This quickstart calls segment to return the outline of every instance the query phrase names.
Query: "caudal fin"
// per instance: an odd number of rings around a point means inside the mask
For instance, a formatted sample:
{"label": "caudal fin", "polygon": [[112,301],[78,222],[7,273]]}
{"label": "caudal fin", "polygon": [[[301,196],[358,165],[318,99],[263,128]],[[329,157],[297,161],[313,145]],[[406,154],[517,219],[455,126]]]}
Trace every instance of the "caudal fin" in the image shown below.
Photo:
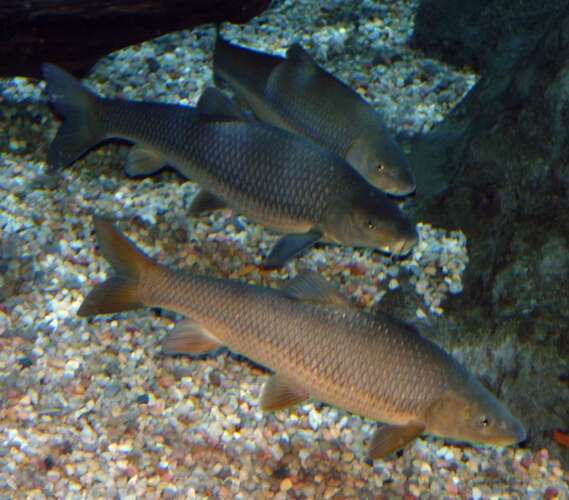
{"label": "caudal fin", "polygon": [[142,277],[157,265],[109,222],[99,217],[94,217],[97,238],[101,252],[113,267],[116,274],[94,288],[85,299],[78,311],[78,316],[88,316],[113,313],[141,308],[145,305],[139,294],[139,284]]}
{"label": "caudal fin", "polygon": [[95,94],[87,89],[73,76],[57,66],[45,63],[42,68],[47,87],[47,93],[56,111],[63,117],[64,121],[50,147],[48,158],[49,165],[55,168],[59,168],[69,165],[105,138],[103,126],[99,124],[95,108],[101,99]]}

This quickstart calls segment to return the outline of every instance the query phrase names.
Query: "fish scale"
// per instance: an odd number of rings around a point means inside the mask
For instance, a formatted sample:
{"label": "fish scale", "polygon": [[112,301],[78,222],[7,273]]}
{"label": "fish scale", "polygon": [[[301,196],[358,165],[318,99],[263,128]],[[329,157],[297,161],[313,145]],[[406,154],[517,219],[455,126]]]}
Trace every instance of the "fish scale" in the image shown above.
{"label": "fish scale", "polygon": [[[287,298],[281,291],[255,287],[203,277],[193,277],[168,273],[142,286],[141,296],[144,303],[175,310],[196,320],[231,349],[293,379],[299,378],[312,396],[320,400],[346,408],[358,414],[388,422],[404,420],[412,414],[423,413],[434,394],[442,392],[458,368],[442,350],[433,347],[421,338],[408,335],[404,330],[391,328],[362,312],[340,312],[309,304],[302,304]],[[416,371],[428,372],[431,377],[429,386],[422,386],[421,394],[417,393]],[[447,366],[445,372],[430,368],[442,362]],[[399,364],[397,358],[413,358],[413,363]],[[214,307],[216,303],[224,303],[223,309]],[[359,373],[354,377],[354,366],[358,367]],[[271,314],[264,314],[269,309]]]}
{"label": "fish scale", "polygon": [[[192,109],[185,118],[186,109],[178,109],[178,118],[170,120],[171,113],[156,114],[152,130],[161,130],[159,136],[150,134],[144,118],[149,114],[143,102],[136,108],[121,101],[113,101],[102,118],[108,126],[107,136],[120,136],[136,142],[144,142],[154,149],[160,149],[164,160],[175,165],[186,176],[227,198],[246,197],[246,201],[236,202],[238,208],[250,217],[253,210],[265,220],[269,220],[278,229],[280,218],[293,219],[313,224],[321,218],[326,206],[326,200],[334,195],[329,186],[318,181],[326,175],[334,186],[340,186],[349,191],[358,181],[329,155],[313,154],[310,149],[300,151],[279,131],[256,125],[233,122],[227,123],[197,124]],[[247,147],[250,140],[255,142],[256,148]],[[276,156],[274,150],[280,150],[283,154]],[[327,166],[336,163],[336,168]]]}

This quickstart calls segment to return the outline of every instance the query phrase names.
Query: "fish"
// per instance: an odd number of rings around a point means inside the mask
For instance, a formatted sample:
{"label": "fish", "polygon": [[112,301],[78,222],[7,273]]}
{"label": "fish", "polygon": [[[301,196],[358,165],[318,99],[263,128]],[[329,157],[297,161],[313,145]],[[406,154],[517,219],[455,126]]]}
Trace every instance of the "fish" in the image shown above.
{"label": "fish", "polygon": [[286,58],[274,56],[229,43],[218,34],[214,51],[213,64],[214,78],[217,83],[224,83],[235,93],[239,100],[251,108],[258,119],[293,132],[304,135],[343,158],[363,175],[370,184],[392,195],[403,196],[413,193],[416,187],[415,178],[409,161],[380,116],[358,93],[321,67],[300,44],[292,44],[286,54]]}
{"label": "fish", "polygon": [[51,102],[64,121],[50,147],[47,160],[53,169],[69,165],[93,147],[106,139],[119,138],[133,143],[126,165],[127,174],[133,176],[152,174],[168,164],[185,177],[201,185],[202,189],[190,206],[190,215],[228,206],[256,222],[285,235],[273,247],[263,264],[267,268],[281,267],[289,260],[320,241],[375,249],[400,256],[409,253],[418,240],[416,226],[391,198],[369,184],[341,158],[308,140],[297,135],[264,123],[239,120],[236,116],[207,116],[208,105],[197,109],[186,106],[103,98],[90,91],[71,75],[56,66],[45,64],[43,70]]}
{"label": "fish", "polygon": [[500,446],[513,445],[527,438],[524,427],[501,402],[453,357],[408,325],[360,310],[330,283],[314,271],[299,274],[280,288],[265,287],[228,279],[199,275],[168,268],[152,260],[106,219],[95,216],[94,223],[99,250],[114,269],[114,274],[90,291],[77,311],[80,318],[150,307],[169,309],[186,317],[161,341],[164,354],[202,354],[225,347],[273,371],[263,388],[260,405],[264,411],[274,411],[316,400],[381,423],[372,436],[367,455],[371,459],[383,459],[425,433],[456,441]]}

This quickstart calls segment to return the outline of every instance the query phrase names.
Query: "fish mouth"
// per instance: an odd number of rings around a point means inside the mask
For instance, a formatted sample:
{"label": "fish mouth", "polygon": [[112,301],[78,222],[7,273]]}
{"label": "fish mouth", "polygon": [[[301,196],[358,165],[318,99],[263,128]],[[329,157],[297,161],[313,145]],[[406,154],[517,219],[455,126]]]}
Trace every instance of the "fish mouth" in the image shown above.
{"label": "fish mouth", "polygon": [[414,246],[416,242],[408,240],[401,240],[391,245],[386,245],[381,247],[381,251],[394,256],[403,257],[408,255]]}
{"label": "fish mouth", "polygon": [[413,182],[413,184],[403,184],[393,187],[388,191],[390,195],[399,197],[403,197],[412,195],[416,190],[416,186]]}
{"label": "fish mouth", "polygon": [[519,422],[517,422],[514,431],[514,438],[516,439],[516,443],[524,442],[527,438],[527,433],[523,425]]}
{"label": "fish mouth", "polygon": [[409,172],[405,172],[402,176],[401,173],[393,175],[383,181],[384,187],[381,189],[393,196],[399,197],[403,197],[411,195],[416,192],[416,182],[413,174]]}
{"label": "fish mouth", "polygon": [[416,232],[411,236],[400,240],[393,246],[392,253],[399,256],[407,256],[412,250],[418,241],[418,236]]}

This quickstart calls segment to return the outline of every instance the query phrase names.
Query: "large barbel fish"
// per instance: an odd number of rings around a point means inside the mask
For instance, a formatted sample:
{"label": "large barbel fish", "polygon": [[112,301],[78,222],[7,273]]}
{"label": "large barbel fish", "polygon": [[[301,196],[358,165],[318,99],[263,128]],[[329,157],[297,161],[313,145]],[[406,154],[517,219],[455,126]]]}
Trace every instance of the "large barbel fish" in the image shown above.
{"label": "large barbel fish", "polygon": [[44,65],[44,75],[52,104],[65,120],[50,148],[48,161],[54,167],[69,165],[92,147],[109,138],[119,138],[133,142],[126,170],[131,175],[150,174],[169,164],[186,177],[200,184],[203,189],[193,207],[194,213],[203,208],[218,208],[225,204],[255,221],[286,235],[275,246],[265,261],[266,267],[279,267],[320,240],[348,245],[375,248],[391,254],[407,254],[418,239],[415,226],[393,200],[371,185],[341,158],[308,140],[282,129],[258,122],[245,122],[229,117],[225,119],[216,116],[209,119],[197,110],[186,106],[102,98],[85,88],[71,75],[52,65]]}
{"label": "large barbel fish", "polygon": [[94,288],[77,311],[82,316],[112,313],[146,307],[162,307],[187,316],[163,343],[165,353],[203,353],[225,346],[275,371],[263,390],[261,405],[264,410],[281,409],[313,398],[385,424],[377,429],[372,438],[368,454],[371,459],[383,458],[402,447],[424,432],[455,440],[504,446],[514,444],[525,439],[525,431],[521,423],[472,375],[449,354],[408,326],[357,310],[331,285],[316,273],[310,272],[290,280],[285,288],[278,290],[234,281],[179,272],[157,264],[139,250],[107,221],[95,217],[96,232],[101,252],[112,265],[116,274]]}
{"label": "large barbel fish", "polygon": [[239,99],[248,105],[260,120],[305,136],[309,138],[345,159],[373,185],[393,195],[406,195],[415,191],[415,178],[407,157],[390,133],[380,115],[355,91],[319,66],[300,45],[294,44],[288,49],[286,58],[270,55],[228,43],[218,35],[214,53],[214,75],[217,81],[226,82]]}

